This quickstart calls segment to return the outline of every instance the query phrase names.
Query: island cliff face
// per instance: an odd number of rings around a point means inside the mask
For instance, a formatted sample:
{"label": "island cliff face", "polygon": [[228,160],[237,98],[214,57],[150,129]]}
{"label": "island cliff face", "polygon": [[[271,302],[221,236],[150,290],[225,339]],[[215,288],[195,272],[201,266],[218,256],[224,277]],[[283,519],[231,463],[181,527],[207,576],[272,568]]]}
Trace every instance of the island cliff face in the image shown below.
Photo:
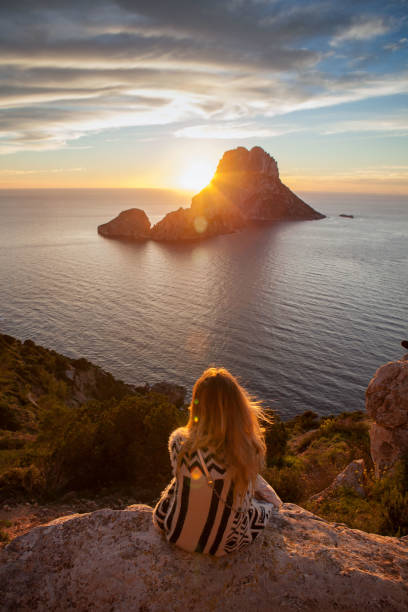
{"label": "island cliff face", "polygon": [[[243,228],[252,222],[266,222],[288,220],[314,220],[324,218],[322,214],[316,211],[304,202],[280,181],[277,161],[260,147],[254,147],[250,150],[242,147],[225,152],[218,165],[215,174],[209,185],[193,197],[190,208],[181,208],[168,214],[149,230],[146,224],[141,221],[141,215],[134,218],[129,214],[137,209],[126,210],[114,220],[99,227],[98,232],[105,236],[120,237],[150,238],[160,241],[189,241],[234,232]],[[128,228],[119,224],[119,220],[129,224]]]}
{"label": "island cliff face", "polygon": [[241,213],[245,221],[311,220],[325,217],[310,207],[281,182],[276,160],[259,147],[254,147],[249,151],[243,146],[225,153],[219,163],[215,174],[210,184],[197,195],[193,197],[191,208],[196,214],[208,215],[215,209],[227,207],[235,209]]}

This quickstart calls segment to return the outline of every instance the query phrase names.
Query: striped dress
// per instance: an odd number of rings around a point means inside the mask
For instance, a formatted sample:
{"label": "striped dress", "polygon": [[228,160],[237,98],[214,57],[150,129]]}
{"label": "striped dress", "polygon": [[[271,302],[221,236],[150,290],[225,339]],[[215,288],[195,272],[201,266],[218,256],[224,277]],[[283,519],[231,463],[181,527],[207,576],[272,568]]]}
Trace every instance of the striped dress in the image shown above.
{"label": "striped dress", "polygon": [[224,466],[217,462],[209,449],[201,449],[201,453],[214,485],[210,486],[199,459],[197,452],[183,457],[178,473],[176,471],[178,454],[186,438],[182,428],[173,432],[169,439],[169,450],[173,474],[173,478],[162,494],[153,512],[153,524],[172,543],[187,551],[204,553],[219,556],[241,549],[252,542],[267,523],[273,508],[272,504],[253,498],[253,487],[250,485],[239,507],[234,502],[234,489],[229,472]]}

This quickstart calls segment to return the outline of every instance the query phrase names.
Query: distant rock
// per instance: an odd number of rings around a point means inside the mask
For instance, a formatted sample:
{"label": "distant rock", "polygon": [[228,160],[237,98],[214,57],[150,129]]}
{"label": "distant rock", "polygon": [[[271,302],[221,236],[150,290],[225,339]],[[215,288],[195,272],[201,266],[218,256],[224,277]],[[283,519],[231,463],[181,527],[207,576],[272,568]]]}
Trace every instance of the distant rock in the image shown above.
{"label": "distant rock", "polygon": [[193,197],[190,208],[180,208],[169,213],[148,231],[146,214],[141,235],[139,218],[127,218],[119,224],[120,217],[132,211],[126,211],[110,222],[98,228],[99,233],[113,237],[132,237],[133,230],[136,237],[149,237],[158,241],[190,241],[233,232],[240,230],[252,222],[260,222],[288,220],[313,220],[325,217],[309,206],[280,181],[277,162],[260,147],[254,147],[250,150],[242,147],[225,152],[218,165],[215,174],[209,185]]}
{"label": "distant rock", "polygon": [[296,505],[287,503],[272,515],[269,524],[254,543],[242,551],[219,558],[184,551],[170,544],[152,528],[152,508],[141,505],[130,506],[124,510],[103,509],[86,514],[66,516],[34,529],[12,541],[0,554],[0,594],[1,608],[4,612],[86,610],[125,612],[131,611],[214,612],[238,612],[250,610],[261,612],[323,611],[328,612],[374,611],[405,612],[408,608],[408,544],[402,539],[371,534],[326,521]]}
{"label": "distant rock", "polygon": [[350,214],[340,214],[339,217],[345,218],[349,218],[353,219],[354,217],[354,215]]}
{"label": "distant rock", "polygon": [[374,463],[376,476],[379,477],[391,467],[408,452],[408,361],[405,357],[399,360],[387,363],[378,369],[370,382],[366,391],[366,409],[373,422],[370,428],[370,445],[371,455]]}
{"label": "distant rock", "polygon": [[311,220],[325,218],[304,202],[280,181],[277,163],[274,159],[260,147],[254,147],[249,151],[243,147],[225,152],[219,163],[215,174],[210,184],[192,199],[191,209],[195,215],[210,216],[214,210],[218,211],[225,208],[241,213],[245,221]]}
{"label": "distant rock", "polygon": [[351,462],[337,475],[331,484],[322,491],[312,496],[309,500],[319,502],[324,500],[341,487],[346,487],[353,490],[359,497],[365,497],[365,493],[363,485],[364,481],[364,459],[359,459]]}
{"label": "distant rock", "polygon": [[107,223],[98,226],[98,233],[103,236],[107,237],[116,238],[141,239],[149,238],[150,234],[150,222],[146,214],[143,210],[137,208],[133,208],[121,212],[117,217]]}

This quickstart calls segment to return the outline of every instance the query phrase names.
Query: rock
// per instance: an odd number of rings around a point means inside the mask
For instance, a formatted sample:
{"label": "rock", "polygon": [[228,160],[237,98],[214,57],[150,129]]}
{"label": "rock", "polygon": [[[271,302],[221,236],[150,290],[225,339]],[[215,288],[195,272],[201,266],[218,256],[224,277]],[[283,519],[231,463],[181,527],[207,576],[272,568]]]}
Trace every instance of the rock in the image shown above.
{"label": "rock", "polygon": [[184,241],[197,240],[214,236],[231,233],[244,227],[245,223],[245,219],[239,211],[227,204],[224,206],[218,206],[205,213],[199,210],[187,209],[181,208],[168,214],[151,229],[151,238],[160,241]]}
{"label": "rock", "polygon": [[309,220],[325,218],[322,214],[316,211],[304,202],[280,181],[277,161],[260,147],[253,147],[250,151],[242,147],[225,152],[219,163],[214,176],[209,185],[193,197],[190,208],[180,208],[169,213],[151,228],[147,217],[143,211],[136,209],[122,212],[116,219],[98,227],[98,232],[104,236],[134,238],[151,238],[158,241],[191,241],[234,232],[243,228],[251,222],[287,220]]}
{"label": "rock", "polygon": [[320,219],[324,217],[305,203],[280,181],[278,169],[276,161],[260,147],[254,147],[249,151],[243,147],[225,152],[219,163],[215,174],[210,184],[192,199],[191,209],[196,214],[206,217],[211,215],[214,210],[232,210],[241,213],[247,223],[251,221],[306,220]]}
{"label": "rock", "polygon": [[371,455],[374,463],[376,476],[379,477],[393,466],[408,450],[408,362],[405,358],[387,363],[378,369],[370,382],[366,391],[366,409],[373,422],[370,428],[370,445]]}
{"label": "rock", "polygon": [[103,509],[87,514],[63,517],[13,540],[1,553],[0,596],[3,611],[42,611],[89,610],[127,612],[131,610],[184,612],[189,609],[198,612],[236,612],[254,610],[259,612],[326,611],[405,611],[408,607],[408,544],[397,538],[369,534],[337,524],[329,523],[293,504],[284,504],[282,511],[274,513],[269,525],[254,544],[243,551],[219,558],[187,553],[169,544],[153,528],[151,507],[140,505],[131,506],[124,510]]}
{"label": "rock", "polygon": [[132,208],[121,212],[117,217],[107,223],[98,226],[98,233],[106,237],[118,238],[141,239],[149,238],[150,232],[150,222],[145,212],[142,210],[136,208]]}
{"label": "rock", "polygon": [[312,501],[322,501],[340,487],[346,487],[353,490],[361,497],[365,497],[365,492],[363,487],[364,477],[364,471],[365,467],[363,458],[353,461],[344,468],[344,470],[337,475],[331,484],[322,491],[314,495],[309,499]]}

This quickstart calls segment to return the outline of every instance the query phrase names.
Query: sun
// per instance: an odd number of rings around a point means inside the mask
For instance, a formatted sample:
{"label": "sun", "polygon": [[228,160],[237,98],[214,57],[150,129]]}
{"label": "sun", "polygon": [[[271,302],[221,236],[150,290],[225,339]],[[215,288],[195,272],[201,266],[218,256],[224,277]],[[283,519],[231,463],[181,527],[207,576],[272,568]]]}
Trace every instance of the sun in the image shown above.
{"label": "sun", "polygon": [[186,163],[183,169],[183,171],[178,180],[178,185],[183,189],[195,191],[198,191],[205,187],[212,179],[214,172],[214,165],[210,161],[204,160],[194,160]]}

